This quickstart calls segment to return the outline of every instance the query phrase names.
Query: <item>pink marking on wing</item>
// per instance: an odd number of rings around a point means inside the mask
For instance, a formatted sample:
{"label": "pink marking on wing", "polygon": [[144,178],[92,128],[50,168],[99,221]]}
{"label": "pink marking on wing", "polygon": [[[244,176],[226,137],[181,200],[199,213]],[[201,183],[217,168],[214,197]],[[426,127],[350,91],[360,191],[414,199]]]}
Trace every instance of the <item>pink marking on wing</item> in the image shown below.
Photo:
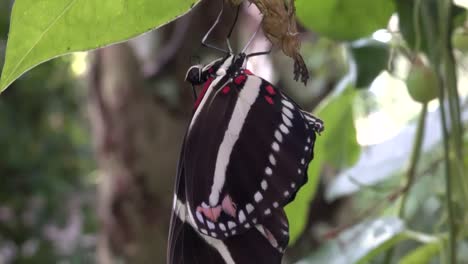
{"label": "pink marking on wing", "polygon": [[198,206],[196,210],[199,212],[200,212],[207,218],[213,222],[217,222],[217,220],[219,217],[221,213],[221,206],[206,208],[199,206]]}
{"label": "pink marking on wing", "polygon": [[221,206],[217,206],[213,208],[211,208],[211,212],[213,216],[214,217],[210,219],[214,222],[218,222],[217,221],[220,215],[222,210]]}
{"label": "pink marking on wing", "polygon": [[222,90],[223,93],[226,94],[230,91],[230,87],[229,86],[225,86]]}
{"label": "pink marking on wing", "polygon": [[229,195],[226,195],[223,200],[222,203],[222,208],[225,213],[233,217],[236,217],[236,204],[234,203]]}

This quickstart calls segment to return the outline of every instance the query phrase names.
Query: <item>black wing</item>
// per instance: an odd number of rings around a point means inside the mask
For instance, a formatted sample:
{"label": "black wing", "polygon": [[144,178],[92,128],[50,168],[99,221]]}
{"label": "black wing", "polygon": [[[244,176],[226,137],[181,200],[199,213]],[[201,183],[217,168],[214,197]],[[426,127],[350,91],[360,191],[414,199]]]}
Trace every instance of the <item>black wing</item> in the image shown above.
{"label": "black wing", "polygon": [[286,248],[289,238],[287,234],[288,226],[286,215],[283,210],[276,210],[271,217],[262,224],[257,225],[243,234],[222,240],[217,239],[201,234],[195,227],[193,216],[190,215],[186,202],[186,189],[184,173],[184,144],[182,148],[177,171],[176,183],[169,235],[169,239],[167,257],[167,263],[172,264],[222,264],[226,263],[231,264],[237,263],[276,264],[281,264],[283,250],[276,250]]}
{"label": "black wing", "polygon": [[226,76],[217,80],[216,84],[208,91],[194,116],[187,134],[186,151],[184,158],[186,186],[187,207],[194,220],[194,227],[200,232],[214,238],[224,239],[247,231],[264,222],[293,199],[297,191],[307,180],[307,167],[313,156],[313,150],[316,134],[322,130],[322,122],[316,118],[305,113],[289,98],[266,81],[256,76],[241,74],[232,80]]}

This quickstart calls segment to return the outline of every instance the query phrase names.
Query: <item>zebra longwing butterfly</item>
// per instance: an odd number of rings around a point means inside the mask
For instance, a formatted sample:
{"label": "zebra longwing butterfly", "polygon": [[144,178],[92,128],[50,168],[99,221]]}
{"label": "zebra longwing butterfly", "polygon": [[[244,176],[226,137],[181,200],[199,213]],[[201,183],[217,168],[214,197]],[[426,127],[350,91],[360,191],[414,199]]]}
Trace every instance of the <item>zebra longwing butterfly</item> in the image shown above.
{"label": "zebra longwing butterfly", "polygon": [[288,223],[283,207],[294,199],[295,194],[307,180],[307,167],[313,156],[313,150],[316,134],[324,130],[322,121],[305,112],[290,98],[271,84],[244,68],[247,55],[242,53],[238,55],[230,54],[203,67],[198,65],[190,68],[187,74],[187,80],[195,85],[204,85],[195,103],[193,115],[187,130],[179,160],[169,240],[168,263],[281,263],[281,259],[288,242]]}

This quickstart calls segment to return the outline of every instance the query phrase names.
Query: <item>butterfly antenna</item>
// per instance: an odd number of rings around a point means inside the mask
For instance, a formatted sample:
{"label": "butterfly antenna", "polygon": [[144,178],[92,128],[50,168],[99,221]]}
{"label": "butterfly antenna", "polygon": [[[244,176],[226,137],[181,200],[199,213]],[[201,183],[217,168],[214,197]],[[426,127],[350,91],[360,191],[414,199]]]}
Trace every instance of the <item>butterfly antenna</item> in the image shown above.
{"label": "butterfly antenna", "polygon": [[272,49],[270,48],[269,50],[261,52],[257,52],[251,53],[246,56],[246,58],[255,57],[253,56],[267,55],[271,53]]}
{"label": "butterfly antenna", "polygon": [[231,26],[228,34],[226,39],[227,45],[231,54],[233,53],[233,51],[230,42],[230,38],[232,34],[234,28],[237,22],[241,5],[240,3],[238,7],[237,6],[235,17],[233,22]]}
{"label": "butterfly antenna", "polygon": [[219,22],[224,8],[224,0],[220,0],[222,1],[222,4],[221,9],[214,23],[205,35],[202,40],[201,44],[205,47],[214,49],[221,52],[229,54],[229,51],[227,51],[223,49],[207,43],[207,39]]}

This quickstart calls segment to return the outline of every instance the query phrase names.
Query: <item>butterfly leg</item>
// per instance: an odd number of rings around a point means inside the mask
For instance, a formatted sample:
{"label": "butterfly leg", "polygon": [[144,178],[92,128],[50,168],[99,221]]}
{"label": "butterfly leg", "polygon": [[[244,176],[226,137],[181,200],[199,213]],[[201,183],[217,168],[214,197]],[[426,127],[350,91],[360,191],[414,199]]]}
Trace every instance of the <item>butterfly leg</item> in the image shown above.
{"label": "butterfly leg", "polygon": [[224,8],[224,0],[223,0],[221,9],[217,17],[217,18],[213,24],[203,38],[201,44],[205,47],[211,48],[221,52],[229,54],[229,51],[227,51],[223,49],[207,43],[207,39],[214,29],[219,22]]}
{"label": "butterfly leg", "polygon": [[237,7],[236,12],[236,14],[233,22],[231,26],[228,34],[226,38],[227,46],[228,44],[229,52],[232,53],[233,51],[230,42],[230,38],[232,34],[234,28],[237,22],[241,5],[241,4]]}

